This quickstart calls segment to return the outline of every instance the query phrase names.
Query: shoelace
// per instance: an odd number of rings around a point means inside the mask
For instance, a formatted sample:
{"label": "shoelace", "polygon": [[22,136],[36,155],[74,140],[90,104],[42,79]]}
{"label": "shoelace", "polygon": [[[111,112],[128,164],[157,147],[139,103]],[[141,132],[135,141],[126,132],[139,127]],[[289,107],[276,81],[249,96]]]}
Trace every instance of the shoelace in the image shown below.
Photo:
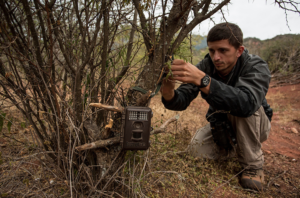
{"label": "shoelace", "polygon": [[244,174],[250,176],[256,176],[257,175],[257,171],[254,169],[246,169],[245,171],[244,169]]}

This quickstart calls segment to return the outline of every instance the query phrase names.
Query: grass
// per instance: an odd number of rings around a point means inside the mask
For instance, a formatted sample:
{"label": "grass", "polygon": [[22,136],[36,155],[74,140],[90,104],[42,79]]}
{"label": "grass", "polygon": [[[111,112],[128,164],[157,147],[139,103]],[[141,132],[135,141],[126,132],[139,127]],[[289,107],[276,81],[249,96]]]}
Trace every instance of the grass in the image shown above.
{"label": "grass", "polygon": [[[115,178],[116,192],[125,197],[219,197],[296,197],[300,187],[299,171],[287,168],[293,165],[288,158],[278,154],[266,155],[265,160],[266,187],[269,182],[273,181],[281,187],[272,184],[263,192],[256,193],[242,189],[239,184],[237,174],[241,169],[236,157],[225,161],[204,160],[192,157],[184,152],[196,130],[206,124],[205,116],[208,106],[199,95],[184,112],[177,112],[166,110],[161,104],[159,95],[153,98],[150,106],[155,114],[152,120],[153,127],[158,127],[169,118],[179,114],[180,118],[178,122],[170,124],[166,133],[151,136],[151,147],[146,151],[128,152],[126,157],[127,163],[121,174]],[[15,122],[11,129],[14,136],[28,143],[25,146],[0,135],[0,140],[4,140],[6,146],[1,148],[0,163],[0,197],[18,197],[27,196],[38,197],[42,196],[69,197],[69,185],[60,172],[56,167],[56,162],[52,162],[43,154],[36,154],[42,151],[32,142],[29,125],[23,128],[20,123],[24,122],[17,112],[12,111],[9,115],[14,118]],[[272,107],[276,109],[275,112],[287,113],[281,118],[283,123],[292,119],[288,113],[293,108],[292,104],[279,102],[286,98],[281,92],[268,96],[268,100],[272,101]],[[8,129],[4,127],[3,133],[9,134]],[[120,197],[116,193],[113,197]],[[283,176],[283,170],[287,170]]]}

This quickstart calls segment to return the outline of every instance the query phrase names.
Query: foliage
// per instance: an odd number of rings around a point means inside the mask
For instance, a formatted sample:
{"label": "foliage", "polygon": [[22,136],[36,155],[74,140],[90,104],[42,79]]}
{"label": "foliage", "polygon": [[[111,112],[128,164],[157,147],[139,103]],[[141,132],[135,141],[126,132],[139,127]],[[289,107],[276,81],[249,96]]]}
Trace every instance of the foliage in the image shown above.
{"label": "foliage", "polygon": [[260,56],[269,64],[269,68],[271,72],[277,72],[286,73],[300,71],[299,62],[300,64],[300,35],[295,35],[289,34],[287,35],[280,35],[268,40],[262,41],[258,39],[254,38],[248,38],[244,40],[245,46],[249,49],[250,53],[256,54]]}

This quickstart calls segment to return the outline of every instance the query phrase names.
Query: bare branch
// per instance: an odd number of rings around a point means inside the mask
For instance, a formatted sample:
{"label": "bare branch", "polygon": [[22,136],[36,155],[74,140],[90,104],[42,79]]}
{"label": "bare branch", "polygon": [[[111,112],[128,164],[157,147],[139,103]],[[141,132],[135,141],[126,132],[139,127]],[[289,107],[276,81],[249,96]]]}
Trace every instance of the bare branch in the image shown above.
{"label": "bare branch", "polygon": [[147,27],[147,21],[140,4],[140,1],[138,0],[133,0],[134,5],[137,11],[138,11],[139,17],[141,21],[140,24],[142,28],[142,32],[145,44],[148,51],[152,48],[151,47],[150,37],[148,33],[149,31]]}
{"label": "bare branch", "polygon": [[121,112],[121,113],[123,112],[123,108],[122,107],[118,108],[120,107],[106,105],[99,103],[90,103],[89,106],[103,109],[109,111]]}
{"label": "bare branch", "polygon": [[155,134],[164,133],[166,129],[167,126],[172,123],[178,120],[180,116],[179,115],[179,114],[169,119],[157,129],[154,130],[150,132],[151,135]]}
{"label": "bare branch", "polygon": [[227,5],[230,1],[231,0],[223,0],[221,3],[212,10],[209,12],[207,11],[208,7],[205,5],[202,12],[195,17],[192,21],[183,28],[181,30],[178,36],[172,46],[172,51],[177,48],[180,43],[182,42],[189,32],[193,30],[193,28],[194,28],[203,21],[209,18],[214,14],[220,10],[223,6]]}
{"label": "bare branch", "polygon": [[106,140],[101,140],[91,143],[86,144],[79,146],[78,146],[75,148],[79,151],[92,149],[99,148],[103,148],[107,146],[116,144],[120,142],[120,137],[113,137],[115,138],[111,138]]}
{"label": "bare branch", "polygon": [[109,124],[106,125],[103,133],[102,134],[102,139],[107,139],[109,137],[111,128],[112,128],[113,124],[114,121],[111,119],[110,118]]}

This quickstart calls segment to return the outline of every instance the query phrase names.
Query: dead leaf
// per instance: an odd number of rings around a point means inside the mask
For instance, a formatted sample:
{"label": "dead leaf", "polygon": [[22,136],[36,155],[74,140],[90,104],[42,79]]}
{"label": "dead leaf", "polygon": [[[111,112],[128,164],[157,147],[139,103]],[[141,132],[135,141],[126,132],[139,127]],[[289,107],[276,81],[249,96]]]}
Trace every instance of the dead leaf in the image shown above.
{"label": "dead leaf", "polygon": [[298,134],[298,132],[296,128],[291,128],[291,131],[296,134]]}

